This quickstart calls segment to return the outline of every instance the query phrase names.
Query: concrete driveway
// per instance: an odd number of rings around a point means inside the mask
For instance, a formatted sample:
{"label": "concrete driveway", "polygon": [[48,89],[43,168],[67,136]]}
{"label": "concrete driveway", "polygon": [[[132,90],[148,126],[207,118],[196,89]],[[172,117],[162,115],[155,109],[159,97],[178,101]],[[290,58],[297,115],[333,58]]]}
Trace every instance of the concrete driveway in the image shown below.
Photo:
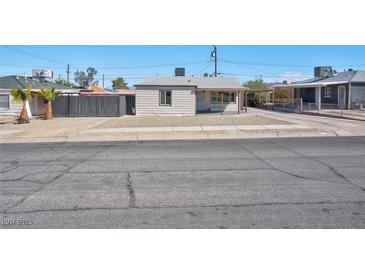
{"label": "concrete driveway", "polygon": [[332,137],[328,138],[292,138],[249,140],[171,141],[147,142],[114,142],[11,144],[1,144],[1,183],[0,204],[2,228],[365,228],[365,137]]}

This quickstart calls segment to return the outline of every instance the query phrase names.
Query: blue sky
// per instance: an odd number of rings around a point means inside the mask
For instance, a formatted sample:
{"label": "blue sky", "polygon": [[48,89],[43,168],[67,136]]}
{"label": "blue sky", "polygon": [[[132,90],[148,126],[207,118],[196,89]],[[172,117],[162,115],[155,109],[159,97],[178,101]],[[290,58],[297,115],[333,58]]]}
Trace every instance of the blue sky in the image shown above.
{"label": "blue sky", "polygon": [[[105,80],[105,87],[111,87],[111,81],[119,76],[124,77],[130,86],[142,81],[145,77],[155,75],[173,75],[175,67],[185,67],[187,75],[200,75],[205,72],[212,73],[214,69],[214,64],[210,58],[211,46],[207,46],[0,46],[0,55],[1,63],[0,72],[1,76],[11,74],[30,75],[32,68],[45,68],[53,70],[56,78],[66,78],[66,65],[71,64],[71,72],[70,79],[74,79],[73,74],[77,69],[85,70],[89,66],[94,66],[98,72],[96,79],[101,87],[103,73]],[[365,70],[365,46],[218,46],[218,72],[225,76],[235,76],[243,82],[261,76],[266,82],[282,81],[283,79],[298,80],[312,76],[314,66],[321,65],[332,65],[338,72],[349,68]]]}

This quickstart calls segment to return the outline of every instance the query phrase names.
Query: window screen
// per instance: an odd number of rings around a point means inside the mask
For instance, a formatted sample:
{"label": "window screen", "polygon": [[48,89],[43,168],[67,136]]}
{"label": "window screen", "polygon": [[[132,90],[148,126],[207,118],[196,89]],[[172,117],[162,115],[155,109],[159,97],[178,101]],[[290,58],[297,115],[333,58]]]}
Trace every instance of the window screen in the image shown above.
{"label": "window screen", "polygon": [[160,105],[172,106],[171,105],[172,99],[171,96],[172,98],[171,94],[172,95],[170,90],[160,90]]}
{"label": "window screen", "polygon": [[1,94],[0,97],[0,108],[9,108],[9,95],[7,95]]}
{"label": "window screen", "polygon": [[[235,93],[233,92],[223,92],[223,103],[235,103]],[[211,95],[211,103],[221,103],[221,99],[222,93],[220,92],[212,92]]]}

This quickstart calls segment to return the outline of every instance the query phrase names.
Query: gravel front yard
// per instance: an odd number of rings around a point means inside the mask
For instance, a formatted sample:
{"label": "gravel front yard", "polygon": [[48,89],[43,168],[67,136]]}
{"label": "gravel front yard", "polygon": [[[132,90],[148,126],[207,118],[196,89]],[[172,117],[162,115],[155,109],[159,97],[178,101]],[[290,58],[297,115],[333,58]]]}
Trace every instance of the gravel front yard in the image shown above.
{"label": "gravel front yard", "polygon": [[115,128],[138,127],[176,127],[180,126],[184,127],[193,126],[217,126],[240,125],[286,125],[291,123],[286,121],[267,117],[259,115],[253,115],[247,116],[243,115],[239,116],[222,116],[216,115],[218,116],[128,116],[112,119],[108,119],[107,121],[100,123],[92,128]]}

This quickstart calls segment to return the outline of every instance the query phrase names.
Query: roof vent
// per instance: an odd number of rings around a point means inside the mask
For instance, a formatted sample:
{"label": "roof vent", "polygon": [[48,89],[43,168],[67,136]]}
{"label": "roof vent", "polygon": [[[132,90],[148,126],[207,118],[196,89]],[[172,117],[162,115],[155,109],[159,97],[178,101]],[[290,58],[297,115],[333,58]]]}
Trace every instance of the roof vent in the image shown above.
{"label": "roof vent", "polygon": [[185,68],[175,68],[175,76],[185,76]]}

